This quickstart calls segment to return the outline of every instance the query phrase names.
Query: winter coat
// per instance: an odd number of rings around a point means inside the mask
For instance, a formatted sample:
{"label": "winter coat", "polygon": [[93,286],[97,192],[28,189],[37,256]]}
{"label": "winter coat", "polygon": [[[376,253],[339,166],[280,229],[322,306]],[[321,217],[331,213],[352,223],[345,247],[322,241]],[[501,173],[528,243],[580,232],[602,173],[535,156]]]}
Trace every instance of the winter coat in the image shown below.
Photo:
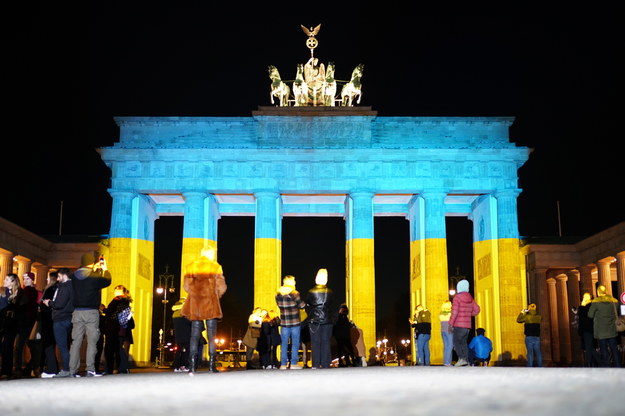
{"label": "winter coat", "polygon": [[74,296],[73,285],[71,279],[66,281],[57,283],[56,288],[56,292],[49,303],[52,313],[52,320],[57,322],[67,320],[71,320],[74,309]]}
{"label": "winter coat", "polygon": [[75,309],[94,309],[99,310],[101,303],[101,290],[111,285],[111,276],[109,272],[95,271],[88,267],[81,267],[73,273],[71,280],[74,291],[74,303]]}
{"label": "winter coat", "polygon": [[451,317],[448,324],[452,327],[467,328],[471,328],[472,326],[471,318],[480,313],[480,308],[474,300],[469,292],[460,292],[454,296],[452,303],[452,310]]}
{"label": "winter coat", "polygon": [[530,310],[527,312],[522,312],[518,315],[517,320],[518,323],[524,323],[524,336],[531,336],[540,337],[540,325],[542,320],[542,316],[535,310]]}
{"label": "winter coat", "polygon": [[337,321],[338,309],[334,306],[333,292],[325,285],[317,285],[308,292],[306,299],[306,311],[309,323],[326,324],[333,324]]}
{"label": "winter coat", "polygon": [[428,310],[421,310],[415,317],[414,322],[411,326],[415,329],[415,338],[422,334],[427,335],[431,334],[431,312]]}
{"label": "winter coat", "polygon": [[304,308],[306,304],[301,298],[299,292],[293,288],[288,286],[283,286],[278,289],[278,293],[276,294],[275,299],[280,311],[281,326],[288,327],[296,326],[300,325],[300,309]]}
{"label": "winter coat", "polygon": [[602,295],[604,296],[599,296],[592,300],[588,313],[588,317],[593,319],[594,335],[594,339],[608,339],[616,337],[617,335],[615,324],[617,314],[615,307],[618,302],[616,299],[609,295]]}
{"label": "winter coat", "polygon": [[119,317],[120,315],[125,309],[130,308],[130,304],[131,300],[126,296],[117,296],[113,298],[104,311],[105,318],[104,329],[105,335],[110,336],[120,336],[124,337],[128,335],[128,324],[124,327],[120,324]]}
{"label": "winter coat", "polygon": [[492,341],[488,338],[483,335],[474,336],[468,346],[469,349],[472,350],[476,358],[481,359],[487,359],[490,355],[492,351]]}
{"label": "winter coat", "polygon": [[220,299],[226,291],[227,287],[221,266],[216,262],[211,260],[206,257],[201,258],[187,266],[187,270],[185,274],[183,286],[188,295],[181,310],[181,315],[192,321],[214,319],[221,319],[223,315],[222,309],[220,303]]}

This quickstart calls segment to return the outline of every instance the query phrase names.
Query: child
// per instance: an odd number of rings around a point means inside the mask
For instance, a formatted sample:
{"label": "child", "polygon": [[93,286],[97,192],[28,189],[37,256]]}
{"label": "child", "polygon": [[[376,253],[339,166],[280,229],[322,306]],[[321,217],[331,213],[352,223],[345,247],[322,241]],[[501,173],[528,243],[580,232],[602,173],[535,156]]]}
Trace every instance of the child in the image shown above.
{"label": "child", "polygon": [[485,364],[483,365],[488,366],[490,359],[490,355],[492,351],[492,342],[489,338],[485,337],[485,328],[478,328],[476,331],[477,335],[472,339],[469,345],[469,362],[471,366]]}

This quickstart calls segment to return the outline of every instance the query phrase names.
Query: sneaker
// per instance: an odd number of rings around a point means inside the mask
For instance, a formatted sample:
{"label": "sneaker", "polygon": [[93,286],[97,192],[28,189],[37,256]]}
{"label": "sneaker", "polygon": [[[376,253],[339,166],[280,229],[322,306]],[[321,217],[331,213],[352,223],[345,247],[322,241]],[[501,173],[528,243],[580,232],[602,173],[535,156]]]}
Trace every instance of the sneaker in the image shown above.
{"label": "sneaker", "polygon": [[288,370],[288,367],[285,365],[283,365],[279,367],[279,370]]}
{"label": "sneaker", "polygon": [[62,378],[73,377],[73,375],[68,371],[62,370],[57,374],[52,376],[55,378]]}
{"label": "sneaker", "polygon": [[56,376],[56,374],[52,373],[42,372],[41,374],[41,378],[52,378]]}
{"label": "sneaker", "polygon": [[290,369],[293,370],[299,370],[303,369],[303,367],[297,364],[293,365],[294,364],[291,364]]}
{"label": "sneaker", "polygon": [[87,371],[86,376],[89,377],[100,377],[103,375],[94,371]]}
{"label": "sneaker", "polygon": [[468,366],[468,362],[461,358],[455,363],[455,366]]}

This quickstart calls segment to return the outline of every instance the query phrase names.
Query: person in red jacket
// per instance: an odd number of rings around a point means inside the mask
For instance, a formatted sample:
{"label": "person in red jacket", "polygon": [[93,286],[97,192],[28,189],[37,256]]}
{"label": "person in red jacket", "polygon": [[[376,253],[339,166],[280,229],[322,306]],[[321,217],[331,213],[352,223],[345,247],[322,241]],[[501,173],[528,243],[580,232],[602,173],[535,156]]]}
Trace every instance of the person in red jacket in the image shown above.
{"label": "person in red jacket", "polygon": [[459,359],[454,366],[466,366],[469,364],[468,339],[469,332],[472,327],[472,317],[480,313],[480,308],[474,300],[472,296],[469,292],[469,283],[465,278],[457,283],[457,293],[454,297],[452,303],[452,308],[451,317],[448,324],[452,328],[454,349]]}

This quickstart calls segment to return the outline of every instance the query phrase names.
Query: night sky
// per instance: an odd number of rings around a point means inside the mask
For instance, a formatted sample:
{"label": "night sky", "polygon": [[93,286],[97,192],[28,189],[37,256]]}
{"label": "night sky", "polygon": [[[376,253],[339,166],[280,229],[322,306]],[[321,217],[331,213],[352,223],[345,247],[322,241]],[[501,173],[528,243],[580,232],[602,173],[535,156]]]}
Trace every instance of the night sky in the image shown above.
{"label": "night sky", "polygon": [[[304,63],[310,56],[300,24],[310,27],[321,24],[315,56],[323,63],[335,61],[337,79],[347,79],[356,65],[364,62],[362,105],[370,106],[381,116],[514,116],[510,141],[533,149],[530,159],[519,171],[519,229],[522,236],[558,236],[587,237],[625,220],[623,202],[623,137],[617,122],[623,115],[622,23],[614,10],[569,10],[566,15],[547,10],[491,10],[487,13],[429,13],[417,6],[364,11],[355,6],[319,6],[324,12],[299,13],[294,6],[282,7],[268,3],[263,9],[241,11],[241,5],[198,6],[201,2],[183,1],[170,8],[128,6],[124,1],[82,10],[61,10],[56,5],[18,6],[4,17],[13,23],[5,27],[5,99],[3,153],[3,188],[0,216],[40,235],[66,234],[107,234],[110,224],[109,172],[94,149],[115,144],[119,134],[113,116],[249,116],[260,105],[270,105],[267,65],[276,65],[284,79],[293,79],[296,63]],[[342,219],[299,219],[284,219],[284,274],[294,274],[303,293],[312,285],[316,268],[328,267],[331,287],[344,297],[344,225]],[[408,221],[400,218],[376,218],[376,264],[379,326],[407,337],[408,297]],[[219,223],[220,261],[231,287],[223,302],[236,323],[225,319],[224,328],[234,328],[234,336],[252,307],[251,286],[253,263],[253,219],[225,217]],[[470,275],[470,225],[467,220],[449,219],[449,272]],[[157,244],[179,247],[181,218],[169,218],[157,221]],[[163,273],[165,263],[179,276],[176,249],[157,251],[156,273]],[[60,201],[63,201],[63,222],[59,220]]]}

